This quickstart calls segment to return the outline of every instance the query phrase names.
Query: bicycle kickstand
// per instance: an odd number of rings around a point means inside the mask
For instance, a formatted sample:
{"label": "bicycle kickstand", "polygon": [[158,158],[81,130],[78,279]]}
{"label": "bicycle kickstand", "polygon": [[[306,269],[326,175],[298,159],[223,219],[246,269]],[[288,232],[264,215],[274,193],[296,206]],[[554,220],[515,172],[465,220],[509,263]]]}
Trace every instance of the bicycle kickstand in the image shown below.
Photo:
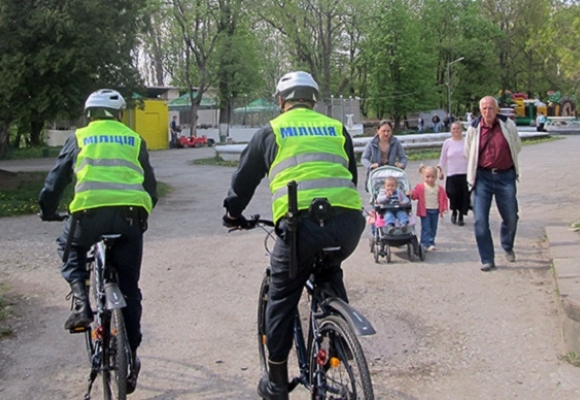
{"label": "bicycle kickstand", "polygon": [[91,371],[89,378],[89,380],[87,392],[85,395],[84,400],[90,400],[90,395],[92,388],[92,386],[96,378],[98,373],[96,369],[92,368]]}

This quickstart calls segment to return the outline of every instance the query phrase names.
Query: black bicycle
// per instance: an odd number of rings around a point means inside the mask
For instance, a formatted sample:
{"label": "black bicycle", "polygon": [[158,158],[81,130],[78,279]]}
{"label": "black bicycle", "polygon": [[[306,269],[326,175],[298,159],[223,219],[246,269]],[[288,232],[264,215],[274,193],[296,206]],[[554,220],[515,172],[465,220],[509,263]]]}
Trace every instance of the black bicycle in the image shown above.
{"label": "black bicycle", "polygon": [[[99,375],[102,380],[102,386],[94,390],[95,394],[100,395],[106,400],[125,400],[127,396],[127,380],[134,368],[133,359],[128,341],[122,310],[126,305],[124,297],[118,285],[118,274],[107,258],[108,254],[114,246],[116,241],[123,237],[119,234],[102,235],[100,241],[93,245],[88,253],[86,266],[88,279],[86,283],[91,307],[94,315],[94,319],[89,328],[78,328],[70,330],[70,333],[85,333],[87,352],[91,368],[85,400],[90,400],[94,383]],[[67,259],[76,224],[73,220],[64,252],[63,259]],[[67,214],[58,214],[49,220],[64,220],[70,216]]]}
{"label": "black bicycle", "polygon": [[126,399],[127,393],[127,380],[133,370],[133,359],[128,341],[122,310],[126,305],[124,297],[118,285],[118,278],[116,270],[107,259],[107,254],[122,236],[118,234],[102,235],[101,240],[92,247],[87,264],[87,271],[90,277],[87,286],[91,308],[94,312],[95,317],[90,329],[85,332],[87,352],[91,366],[88,389],[84,399],[89,400],[94,382],[100,374],[102,380],[102,394],[104,399],[109,400],[113,399],[122,400]]}
{"label": "black bicycle", "polygon": [[[316,400],[361,399],[370,400],[374,399],[373,387],[366,359],[357,336],[373,335],[375,331],[370,322],[350,305],[335,295],[331,287],[318,283],[317,278],[321,271],[333,264],[328,263],[339,251],[340,247],[324,248],[316,257],[312,273],[305,286],[309,299],[309,325],[305,338],[298,309],[294,318],[294,338],[299,374],[289,380],[289,391],[293,390],[299,385],[304,386],[311,394],[311,399]],[[258,339],[260,360],[263,373],[268,374],[267,364],[268,358],[266,326],[266,310],[269,299],[270,271],[268,266],[261,284],[258,307]],[[248,221],[248,230],[259,226],[267,232],[265,247],[269,253],[268,238],[274,238],[273,233],[265,227],[274,227],[273,221],[261,219],[255,214]]]}

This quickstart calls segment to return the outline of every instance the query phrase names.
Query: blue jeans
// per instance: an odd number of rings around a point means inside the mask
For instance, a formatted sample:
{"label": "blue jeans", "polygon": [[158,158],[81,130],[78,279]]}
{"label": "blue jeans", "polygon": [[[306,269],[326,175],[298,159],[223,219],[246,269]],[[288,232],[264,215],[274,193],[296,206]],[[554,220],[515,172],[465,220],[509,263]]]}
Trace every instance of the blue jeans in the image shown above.
{"label": "blue jeans", "polygon": [[518,209],[516,185],[516,177],[515,168],[504,172],[494,173],[490,170],[478,169],[474,191],[473,206],[475,235],[479,253],[482,264],[490,263],[494,263],[494,247],[489,224],[489,216],[492,199],[495,196],[496,205],[502,219],[500,231],[500,240],[502,248],[506,251],[511,251],[513,248],[517,227],[518,215]]}
{"label": "blue jeans", "polygon": [[438,209],[426,209],[427,216],[421,217],[421,237],[420,241],[423,246],[427,247],[435,245],[435,239],[438,227],[439,211]]}
{"label": "blue jeans", "polygon": [[406,225],[409,223],[409,219],[407,214],[408,213],[402,210],[397,210],[399,211],[386,211],[384,216],[386,225],[395,225],[396,221],[397,219],[402,227],[402,225]]}

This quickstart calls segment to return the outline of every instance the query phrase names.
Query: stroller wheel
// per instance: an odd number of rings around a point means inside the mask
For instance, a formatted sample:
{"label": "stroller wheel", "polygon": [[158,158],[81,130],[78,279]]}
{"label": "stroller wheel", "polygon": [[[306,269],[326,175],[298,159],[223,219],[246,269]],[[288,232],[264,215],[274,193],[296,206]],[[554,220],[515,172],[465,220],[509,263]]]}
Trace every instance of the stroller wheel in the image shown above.
{"label": "stroller wheel", "polygon": [[418,251],[419,249],[418,254],[420,261],[424,261],[425,259],[425,249],[423,245],[419,244]]}
{"label": "stroller wheel", "polygon": [[373,253],[375,242],[374,244],[375,240],[374,237],[375,236],[369,238],[369,240],[370,252]]}
{"label": "stroller wheel", "polygon": [[410,242],[409,244],[408,242],[407,247],[407,253],[409,260],[413,261],[413,256],[414,250],[413,252],[413,247]]}
{"label": "stroller wheel", "polygon": [[373,252],[375,263],[379,263],[379,245],[377,244],[373,246]]}
{"label": "stroller wheel", "polygon": [[391,261],[391,250],[390,246],[387,245],[385,251],[386,249],[386,257],[387,263],[390,263]]}

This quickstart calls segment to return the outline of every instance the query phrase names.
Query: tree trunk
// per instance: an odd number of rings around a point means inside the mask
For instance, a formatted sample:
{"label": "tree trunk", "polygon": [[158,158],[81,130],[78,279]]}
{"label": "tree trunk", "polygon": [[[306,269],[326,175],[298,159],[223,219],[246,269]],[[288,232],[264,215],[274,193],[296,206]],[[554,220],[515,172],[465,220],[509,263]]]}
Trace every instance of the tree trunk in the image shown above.
{"label": "tree trunk", "polygon": [[33,146],[39,146],[42,144],[41,141],[41,133],[44,126],[44,121],[42,120],[33,120],[30,124],[30,144]]}
{"label": "tree trunk", "polygon": [[9,143],[9,129],[8,131],[9,124],[3,121],[0,121],[0,159],[3,159],[5,155],[7,147],[8,147]]}

